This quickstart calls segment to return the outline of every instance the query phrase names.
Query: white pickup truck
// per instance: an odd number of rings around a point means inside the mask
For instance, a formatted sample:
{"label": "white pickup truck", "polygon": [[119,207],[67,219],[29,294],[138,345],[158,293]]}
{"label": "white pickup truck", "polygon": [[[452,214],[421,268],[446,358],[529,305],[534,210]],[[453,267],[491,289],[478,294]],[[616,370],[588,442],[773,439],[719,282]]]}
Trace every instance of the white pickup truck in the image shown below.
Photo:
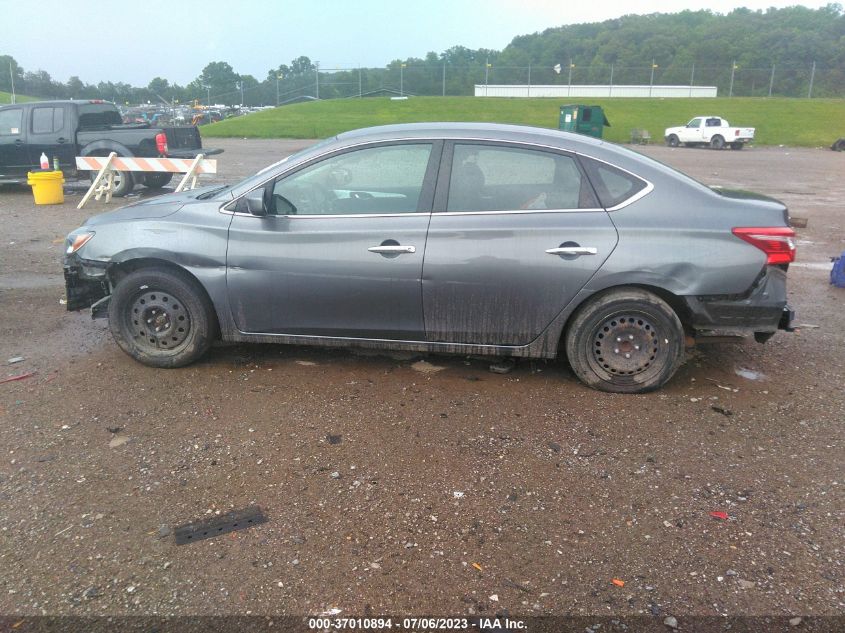
{"label": "white pickup truck", "polygon": [[753,140],[756,128],[740,127],[731,127],[727,120],[714,116],[699,116],[694,118],[685,126],[666,128],[664,135],[666,144],[671,147],[677,147],[682,143],[688,147],[706,145],[714,149],[723,149],[726,145],[735,150],[741,150],[746,142]]}

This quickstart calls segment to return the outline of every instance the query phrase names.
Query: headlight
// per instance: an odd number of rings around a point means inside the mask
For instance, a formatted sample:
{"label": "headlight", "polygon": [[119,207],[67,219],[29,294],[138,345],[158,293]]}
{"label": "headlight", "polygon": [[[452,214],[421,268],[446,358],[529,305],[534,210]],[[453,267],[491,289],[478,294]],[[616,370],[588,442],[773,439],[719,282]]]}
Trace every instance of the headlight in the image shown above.
{"label": "headlight", "polygon": [[86,244],[96,234],[93,232],[85,232],[69,236],[68,239],[69,244],[66,250],[66,254],[72,254],[76,252]]}

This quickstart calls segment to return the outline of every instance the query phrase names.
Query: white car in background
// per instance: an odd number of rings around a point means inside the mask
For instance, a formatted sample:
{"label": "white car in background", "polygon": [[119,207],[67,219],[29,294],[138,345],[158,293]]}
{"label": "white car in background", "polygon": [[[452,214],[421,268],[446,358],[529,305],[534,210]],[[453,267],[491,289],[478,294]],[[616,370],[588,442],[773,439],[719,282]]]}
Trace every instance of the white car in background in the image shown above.
{"label": "white car in background", "polygon": [[688,147],[706,145],[713,149],[722,149],[727,146],[735,150],[741,150],[746,142],[753,140],[755,133],[755,128],[747,127],[731,127],[728,121],[716,116],[698,116],[690,120],[686,126],[672,127],[665,130],[664,136],[667,146],[676,147],[682,143]]}

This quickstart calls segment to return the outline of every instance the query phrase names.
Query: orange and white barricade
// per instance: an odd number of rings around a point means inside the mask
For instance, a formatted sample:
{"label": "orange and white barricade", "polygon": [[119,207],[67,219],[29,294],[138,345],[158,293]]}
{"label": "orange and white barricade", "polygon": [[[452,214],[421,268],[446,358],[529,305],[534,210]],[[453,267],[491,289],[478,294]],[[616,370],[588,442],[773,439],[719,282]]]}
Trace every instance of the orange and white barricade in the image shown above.
{"label": "orange and white barricade", "polygon": [[199,154],[193,159],[137,157],[120,157],[113,151],[106,157],[91,156],[83,157],[76,157],[76,166],[78,170],[97,171],[97,175],[77,208],[81,209],[93,195],[97,201],[105,194],[106,202],[110,202],[114,188],[114,171],[142,172],[164,172],[185,174],[175,191],[179,192],[185,190],[190,180],[190,189],[196,188],[198,174],[217,174],[217,161],[213,159],[205,159],[203,154]]}

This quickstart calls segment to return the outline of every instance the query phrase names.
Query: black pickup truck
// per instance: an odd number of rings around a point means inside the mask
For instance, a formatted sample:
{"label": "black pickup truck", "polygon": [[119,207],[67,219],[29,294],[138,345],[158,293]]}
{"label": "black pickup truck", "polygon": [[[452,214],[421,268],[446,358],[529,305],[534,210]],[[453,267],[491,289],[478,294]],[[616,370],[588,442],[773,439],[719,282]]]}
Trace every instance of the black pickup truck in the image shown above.
{"label": "black pickup truck", "polygon": [[[111,151],[121,156],[191,158],[199,154],[216,154],[222,150],[203,150],[200,135],[196,126],[167,127],[152,127],[148,124],[123,124],[120,112],[113,103],[97,100],[80,101],[42,101],[0,107],[0,184],[25,182],[28,171],[39,168],[41,153],[46,154],[52,167],[54,157],[58,157],[62,171],[87,177],[88,172],[76,172],[75,156],[107,156]],[[172,179],[172,173],[115,172],[115,196],[122,196],[130,192],[136,183],[153,188],[163,187]]]}

